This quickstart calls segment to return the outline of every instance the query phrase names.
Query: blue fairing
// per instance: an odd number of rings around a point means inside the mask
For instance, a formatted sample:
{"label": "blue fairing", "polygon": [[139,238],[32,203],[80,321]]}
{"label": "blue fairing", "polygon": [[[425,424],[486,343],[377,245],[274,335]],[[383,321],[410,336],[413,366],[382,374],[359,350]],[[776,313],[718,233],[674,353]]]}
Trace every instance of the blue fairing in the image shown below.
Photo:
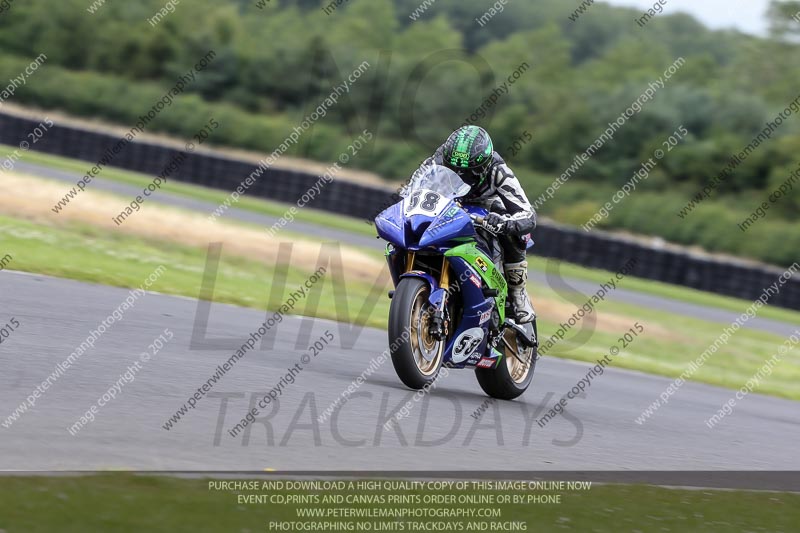
{"label": "blue fairing", "polygon": [[424,233],[430,226],[434,218],[430,216],[421,214],[416,214],[407,217],[408,222],[408,226],[414,236],[417,236]]}
{"label": "blue fairing", "polygon": [[422,236],[419,242],[421,247],[436,246],[458,238],[467,237],[473,237],[475,234],[474,227],[469,216],[464,210],[459,208],[453,201],[447,207],[439,216],[435,218]]}
{"label": "blue fairing", "polygon": [[[457,279],[464,280],[461,284],[463,300],[463,315],[456,331],[446,346],[444,354],[444,360],[454,367],[460,368],[469,364],[475,364],[485,352],[488,338],[488,315],[494,307],[494,298],[484,296],[482,288],[472,282],[470,278],[480,279],[479,275],[464,259],[452,256],[449,260]],[[476,347],[471,357],[457,361],[453,361],[453,351],[461,333],[476,329],[482,329],[484,337],[480,344]],[[482,323],[481,317],[485,319]]]}
{"label": "blue fairing", "polygon": [[375,219],[375,223],[378,234],[381,238],[391,243],[400,248],[405,248],[405,218],[403,212],[403,203],[402,201],[381,212]]}
{"label": "blue fairing", "polygon": [[415,250],[423,248],[440,246],[454,239],[476,236],[469,214],[452,202],[435,217],[419,213],[409,216],[404,213],[404,202],[401,201],[380,213],[375,220],[378,236],[400,248]]}
{"label": "blue fairing", "polygon": [[[429,216],[417,214],[410,217],[405,216],[403,210],[404,203],[401,201],[380,213],[375,220],[376,229],[380,237],[398,247],[412,250],[429,247],[441,247],[450,241],[474,236],[475,232],[469,215],[486,216],[489,212],[484,208],[472,205],[466,205],[459,209],[455,203],[451,203],[435,218]],[[535,244],[529,233],[523,237],[527,248],[531,248]]]}
{"label": "blue fairing", "polygon": [[489,212],[485,208],[473,205],[464,205],[462,209],[471,215],[481,216],[485,217]]}

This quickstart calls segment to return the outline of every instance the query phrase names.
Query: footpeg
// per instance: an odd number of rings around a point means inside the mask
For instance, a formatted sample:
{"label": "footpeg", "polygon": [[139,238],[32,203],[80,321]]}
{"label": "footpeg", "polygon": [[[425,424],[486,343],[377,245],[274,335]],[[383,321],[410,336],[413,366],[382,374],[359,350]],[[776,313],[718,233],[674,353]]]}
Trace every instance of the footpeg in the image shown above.
{"label": "footpeg", "polygon": [[523,325],[519,325],[512,321],[506,319],[505,325],[514,330],[522,343],[529,348],[534,348],[538,347],[538,341],[534,325],[527,323]]}

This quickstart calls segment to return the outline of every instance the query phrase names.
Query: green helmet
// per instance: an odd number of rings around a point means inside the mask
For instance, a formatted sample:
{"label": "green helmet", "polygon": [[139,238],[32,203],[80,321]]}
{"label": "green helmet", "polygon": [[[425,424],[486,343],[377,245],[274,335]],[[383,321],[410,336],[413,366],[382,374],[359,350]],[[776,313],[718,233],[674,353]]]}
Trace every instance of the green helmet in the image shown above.
{"label": "green helmet", "polygon": [[473,187],[484,181],[493,158],[493,144],[489,135],[483,128],[471,125],[462,127],[454,131],[448,138],[444,145],[443,152],[443,165],[458,173],[464,182]]}

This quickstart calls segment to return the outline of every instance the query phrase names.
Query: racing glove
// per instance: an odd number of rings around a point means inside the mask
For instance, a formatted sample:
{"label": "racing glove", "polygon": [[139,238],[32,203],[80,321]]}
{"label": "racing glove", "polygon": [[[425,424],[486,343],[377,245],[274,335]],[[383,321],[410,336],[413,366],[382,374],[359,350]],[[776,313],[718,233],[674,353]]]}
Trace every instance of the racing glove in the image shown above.
{"label": "racing glove", "polygon": [[484,218],[482,227],[494,235],[499,235],[505,233],[507,229],[507,225],[508,221],[507,218],[496,213],[491,212]]}

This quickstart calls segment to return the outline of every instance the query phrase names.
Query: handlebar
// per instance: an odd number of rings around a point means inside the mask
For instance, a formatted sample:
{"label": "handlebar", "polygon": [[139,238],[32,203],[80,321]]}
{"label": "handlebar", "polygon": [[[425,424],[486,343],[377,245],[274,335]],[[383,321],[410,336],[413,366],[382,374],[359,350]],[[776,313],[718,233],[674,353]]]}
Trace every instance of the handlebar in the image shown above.
{"label": "handlebar", "polygon": [[470,217],[476,225],[480,226],[484,225],[485,217],[477,215],[471,214]]}

